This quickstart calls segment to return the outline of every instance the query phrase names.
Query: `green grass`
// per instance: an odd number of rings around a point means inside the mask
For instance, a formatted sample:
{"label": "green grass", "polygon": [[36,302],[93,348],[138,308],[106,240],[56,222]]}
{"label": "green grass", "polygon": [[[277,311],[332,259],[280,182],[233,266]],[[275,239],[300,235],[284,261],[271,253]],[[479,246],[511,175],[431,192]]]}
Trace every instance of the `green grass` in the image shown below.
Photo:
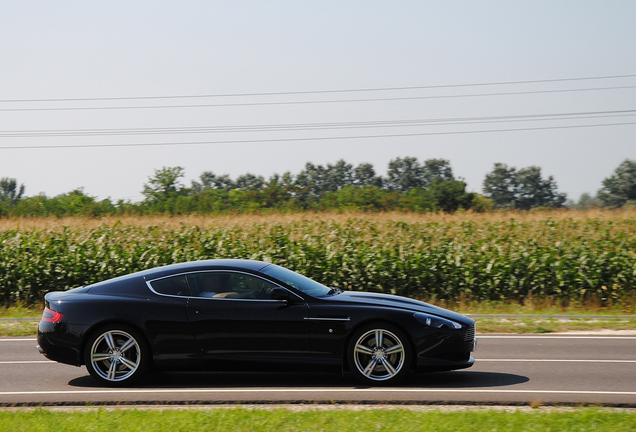
{"label": "green grass", "polygon": [[397,409],[335,410],[313,410],[294,412],[284,409],[268,410],[230,409],[142,411],[133,409],[88,411],[84,412],[56,412],[44,409],[30,411],[0,412],[0,431],[10,431],[23,430],[32,432],[67,431],[115,431],[124,430],[128,432],[165,431],[175,432],[180,431],[332,431],[424,431],[443,430],[447,432],[494,431],[560,431],[587,431],[604,432],[633,431],[636,426],[636,414],[629,412],[619,412],[596,409],[581,409],[565,412],[560,411],[504,412],[489,410],[478,410],[447,412],[437,411],[416,411]]}
{"label": "green grass", "polygon": [[39,306],[26,307],[22,305],[8,306],[0,306],[0,318],[4,320],[0,320],[0,337],[14,336],[34,336],[37,332],[37,323],[31,320],[27,321],[23,321],[23,319],[41,318],[43,306]]}
{"label": "green grass", "polygon": [[29,321],[7,321],[5,322],[0,322],[0,335],[5,337],[9,336],[13,337],[20,336],[35,336],[37,333],[37,322]]}
{"label": "green grass", "polygon": [[624,298],[621,302],[607,303],[602,304],[596,301],[561,303],[558,299],[550,298],[540,300],[526,299],[522,302],[508,301],[472,301],[461,298],[455,301],[431,301],[431,303],[465,314],[495,315],[499,314],[510,315],[576,315],[607,315],[611,316],[620,315],[636,315],[636,297]]}
{"label": "green grass", "polygon": [[28,307],[22,305],[8,306],[0,306],[0,318],[5,318],[9,319],[16,318],[38,318],[42,315],[43,305],[32,306]]}
{"label": "green grass", "polygon": [[477,318],[477,329],[478,333],[547,333],[556,332],[579,331],[618,330],[636,330],[636,319],[614,319],[592,318],[552,318],[548,317],[542,318],[528,317],[526,318]]}

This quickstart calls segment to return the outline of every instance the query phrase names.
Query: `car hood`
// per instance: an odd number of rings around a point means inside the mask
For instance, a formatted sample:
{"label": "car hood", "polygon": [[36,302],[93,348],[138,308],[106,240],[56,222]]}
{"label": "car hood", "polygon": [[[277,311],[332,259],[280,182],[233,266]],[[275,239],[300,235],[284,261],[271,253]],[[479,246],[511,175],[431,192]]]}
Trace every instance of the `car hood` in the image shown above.
{"label": "car hood", "polygon": [[471,325],[474,320],[461,314],[420,301],[399,296],[377,293],[350,291],[345,291],[338,294],[323,299],[354,304],[369,305],[392,308],[424,313],[450,319],[466,325]]}

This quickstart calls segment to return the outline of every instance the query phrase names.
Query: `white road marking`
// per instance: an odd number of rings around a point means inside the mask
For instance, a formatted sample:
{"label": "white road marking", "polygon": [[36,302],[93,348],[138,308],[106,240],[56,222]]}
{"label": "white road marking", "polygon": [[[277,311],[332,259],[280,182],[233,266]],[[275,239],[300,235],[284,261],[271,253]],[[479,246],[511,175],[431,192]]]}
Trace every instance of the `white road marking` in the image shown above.
{"label": "white road marking", "polygon": [[478,339],[594,339],[611,340],[615,339],[624,340],[636,340],[636,336],[539,336],[531,335],[533,336],[517,335],[483,335],[477,334],[476,337]]}
{"label": "white road marking", "polygon": [[496,359],[490,358],[486,359],[478,358],[477,357],[476,362],[577,362],[600,363],[636,363],[636,360],[604,360],[582,359]]}
{"label": "white road marking", "polygon": [[449,389],[445,388],[433,389],[393,388],[367,388],[363,389],[353,388],[280,388],[276,389],[266,388],[249,389],[239,388],[235,389],[120,389],[98,390],[76,390],[54,391],[22,391],[0,392],[0,396],[35,395],[75,395],[98,394],[146,394],[150,393],[158,394],[193,393],[221,394],[236,393],[402,393],[475,393],[538,394],[567,394],[590,395],[625,395],[636,396],[636,391],[606,391],[554,390],[503,390],[481,389]]}
{"label": "white road marking", "polygon": [[[553,335],[555,336],[545,335],[517,335],[513,334],[509,335],[492,335],[476,334],[477,339],[603,339],[636,340],[636,336],[605,336],[601,335],[597,336],[561,336]],[[21,338],[12,338],[10,339],[6,338],[4,339],[0,339],[0,342],[12,342],[37,341],[36,338],[29,339]]]}
{"label": "white road marking", "polygon": [[[481,362],[531,362],[561,362],[584,363],[636,363],[636,360],[604,360],[582,359],[492,359],[494,358],[486,359],[478,358],[474,361]],[[12,361],[0,361],[0,364],[20,364],[39,363],[58,364],[57,362],[49,360],[16,360]]]}
{"label": "white road marking", "polygon": [[[571,362],[594,363],[636,363],[636,360],[624,360],[602,359],[506,359],[484,358],[477,358],[475,362]],[[54,365],[59,363],[50,360],[34,361],[21,360],[17,361],[0,361],[0,365],[5,364],[41,364],[45,363]]]}

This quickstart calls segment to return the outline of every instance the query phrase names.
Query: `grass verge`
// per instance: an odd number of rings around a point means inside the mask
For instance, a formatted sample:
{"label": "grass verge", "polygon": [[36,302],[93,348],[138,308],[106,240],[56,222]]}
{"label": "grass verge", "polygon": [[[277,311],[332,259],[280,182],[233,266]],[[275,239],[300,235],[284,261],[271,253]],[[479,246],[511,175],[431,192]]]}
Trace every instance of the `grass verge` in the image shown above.
{"label": "grass verge", "polygon": [[636,414],[632,412],[619,412],[588,408],[569,411],[504,412],[485,409],[455,412],[429,411],[425,412],[397,409],[342,410],[293,412],[285,409],[267,410],[236,408],[232,409],[142,411],[134,409],[110,410],[100,410],[89,412],[55,412],[44,409],[29,411],[0,412],[0,431],[28,430],[32,432],[57,430],[66,431],[103,431],[124,430],[128,432],[143,431],[233,431],[322,431],[327,430],[350,431],[370,430],[397,431],[433,430],[456,431],[544,431],[587,431],[604,432],[633,431],[636,423]]}
{"label": "grass verge", "polygon": [[480,333],[545,333],[575,331],[621,330],[636,330],[636,319],[631,318],[619,319],[587,318],[552,318],[548,317],[544,318],[529,317],[527,318],[477,318],[477,331]]}
{"label": "grass verge", "polygon": [[37,333],[37,322],[31,321],[5,321],[0,323],[0,336],[8,337],[25,336],[35,336]]}
{"label": "grass verge", "polygon": [[13,306],[0,306],[0,318],[7,319],[32,318],[38,318],[42,315],[43,305],[28,307],[21,305],[17,305]]}

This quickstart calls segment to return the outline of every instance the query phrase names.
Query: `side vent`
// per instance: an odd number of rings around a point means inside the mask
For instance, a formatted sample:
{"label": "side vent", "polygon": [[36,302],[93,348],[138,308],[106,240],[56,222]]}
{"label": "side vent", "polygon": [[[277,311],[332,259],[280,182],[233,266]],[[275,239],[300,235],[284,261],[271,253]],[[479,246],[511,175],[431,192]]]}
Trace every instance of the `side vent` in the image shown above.
{"label": "side vent", "polygon": [[467,342],[471,342],[475,339],[476,329],[476,325],[474,324],[470,326],[464,335],[464,341]]}

